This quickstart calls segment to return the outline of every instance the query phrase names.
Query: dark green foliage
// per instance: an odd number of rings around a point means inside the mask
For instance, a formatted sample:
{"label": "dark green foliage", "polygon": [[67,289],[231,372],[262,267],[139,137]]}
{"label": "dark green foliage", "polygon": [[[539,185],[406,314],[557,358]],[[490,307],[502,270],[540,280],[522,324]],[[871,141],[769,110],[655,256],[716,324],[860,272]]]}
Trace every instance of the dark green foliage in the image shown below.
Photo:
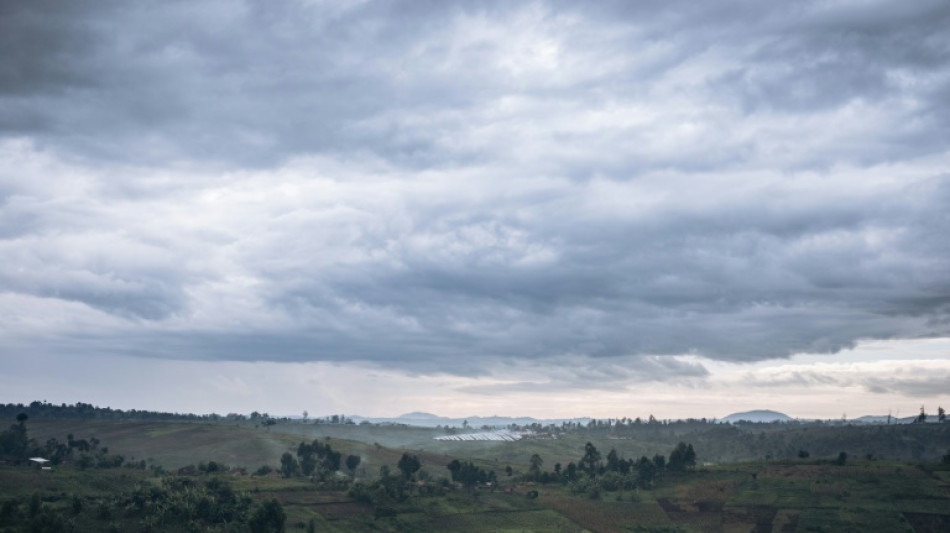
{"label": "dark green foliage", "polygon": [[539,454],[535,453],[530,458],[529,463],[529,477],[535,480],[539,480],[541,476],[541,466],[543,465],[543,461]]}
{"label": "dark green foliage", "polygon": [[[216,414],[199,415],[149,411],[112,409],[108,407],[99,407],[80,402],[73,405],[63,404],[59,405],[38,401],[34,401],[28,405],[18,404],[0,404],[0,417],[4,418],[16,416],[19,421],[19,415],[35,419],[91,419],[181,420],[195,421],[200,420],[220,420],[226,418]],[[234,416],[244,420],[244,415],[229,415],[228,419]]]}
{"label": "dark green foliage", "polygon": [[226,472],[228,469],[227,465],[222,464],[212,460],[207,463],[199,463],[198,470],[202,472],[211,474],[215,473]]}
{"label": "dark green foliage", "polygon": [[657,471],[656,465],[646,457],[644,456],[637,461],[638,484],[641,488],[646,489],[652,487]]}
{"label": "dark green foliage", "polygon": [[401,471],[405,479],[408,480],[421,468],[421,464],[417,456],[406,453],[404,453],[397,464],[397,468]]}
{"label": "dark green foliage", "polygon": [[67,531],[66,524],[62,517],[58,514],[50,510],[43,508],[35,515],[30,517],[26,525],[25,531],[32,533],[64,533]]}
{"label": "dark green foliage", "polygon": [[96,466],[99,468],[114,468],[121,467],[124,462],[124,456],[117,454],[100,453],[96,458]]}
{"label": "dark green foliage", "polygon": [[98,503],[96,510],[96,516],[101,520],[110,520],[112,517],[112,510],[110,505],[108,501],[103,500]]}
{"label": "dark green foliage", "polygon": [[688,468],[695,466],[696,458],[695,452],[691,444],[687,444],[683,442],[679,442],[672,452],[670,453],[667,468],[672,471],[682,471]]}
{"label": "dark green foliage", "polygon": [[[210,526],[245,522],[251,501],[248,496],[235,492],[228,481],[218,477],[212,477],[203,483],[196,482],[194,478],[180,477],[164,478],[161,488],[147,482],[139,485],[123,500],[124,516],[136,516],[149,527],[175,524],[205,530]],[[113,518],[111,511],[105,518]]]}
{"label": "dark green foliage", "polygon": [[345,462],[346,466],[349,471],[354,472],[359,465],[361,461],[361,457],[356,455],[348,455]]}
{"label": "dark green foliage", "polygon": [[42,505],[42,501],[39,493],[33,493],[30,500],[28,508],[28,516],[32,518],[39,514]]}
{"label": "dark green foliage", "polygon": [[298,445],[297,454],[301,472],[304,476],[308,476],[312,474],[316,467],[318,458],[315,452],[313,445],[302,442]]}
{"label": "dark green foliage", "polygon": [[258,506],[248,522],[249,529],[253,533],[281,533],[285,531],[286,515],[279,501],[272,499]]}
{"label": "dark green foliage", "polygon": [[842,466],[846,464],[848,456],[846,452],[842,451],[835,460],[834,463],[840,466]]}
{"label": "dark green foliage", "polygon": [[11,425],[9,429],[0,434],[0,455],[5,455],[19,459],[25,459],[28,455],[30,443],[27,433],[25,422],[26,418],[21,419],[20,416],[26,416],[21,414],[17,416],[17,424]]}
{"label": "dark green foliage", "polygon": [[601,459],[601,455],[595,446],[588,441],[585,446],[585,451],[583,456],[579,463],[580,469],[592,476],[596,473]]}
{"label": "dark green foliage", "polygon": [[21,513],[19,507],[19,502],[10,498],[0,503],[0,525],[12,525],[17,523],[20,521]]}
{"label": "dark green foliage", "polygon": [[609,471],[616,472],[620,470],[621,460],[615,449],[611,449],[608,453],[606,459],[606,470]]}
{"label": "dark green foliage", "polygon": [[79,515],[83,510],[84,506],[83,499],[78,496],[73,496],[71,503],[71,508],[73,515]]}
{"label": "dark green foliage", "polygon": [[76,464],[80,469],[84,470],[96,464],[94,457],[88,454],[81,454],[76,460]]}
{"label": "dark green foliage", "polygon": [[387,518],[395,517],[398,515],[398,511],[394,508],[389,506],[378,506],[374,508],[374,519]]}
{"label": "dark green foliage", "polygon": [[569,462],[565,470],[565,478],[569,481],[573,481],[577,479],[577,470],[578,472],[577,465],[573,462]]}
{"label": "dark green foliage", "polygon": [[296,476],[300,470],[300,467],[297,461],[288,451],[281,455],[281,472],[284,478],[290,478]]}
{"label": "dark green foliage", "polygon": [[599,488],[611,492],[619,490],[624,490],[633,489],[635,486],[631,477],[620,473],[616,471],[609,471],[598,477]]}
{"label": "dark green foliage", "polygon": [[494,476],[492,472],[488,472],[472,463],[462,461],[454,460],[446,467],[451,473],[451,479],[462,484],[465,487],[473,487],[478,484],[489,482]]}
{"label": "dark green foliage", "polygon": [[342,453],[334,451],[330,445],[323,443],[318,440],[315,440],[310,443],[302,442],[298,445],[297,452],[297,458],[299,461],[299,472],[306,476],[315,475],[324,480],[328,475],[341,469],[342,461]]}

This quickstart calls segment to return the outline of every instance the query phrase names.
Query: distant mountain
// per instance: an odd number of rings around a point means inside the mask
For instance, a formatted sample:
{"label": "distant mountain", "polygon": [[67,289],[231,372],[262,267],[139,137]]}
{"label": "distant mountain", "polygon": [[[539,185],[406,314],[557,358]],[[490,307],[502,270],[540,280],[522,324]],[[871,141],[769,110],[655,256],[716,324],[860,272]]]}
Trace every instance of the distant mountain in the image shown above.
{"label": "distant mountain", "polygon": [[425,420],[437,419],[442,418],[434,414],[423,412],[412,412],[401,415],[397,417],[398,419],[419,420]]}
{"label": "distant mountain", "polygon": [[394,418],[381,418],[354,416],[348,417],[358,423],[364,421],[380,424],[398,424],[412,426],[433,428],[438,426],[453,427],[468,427],[474,430],[485,427],[496,428],[504,428],[512,424],[523,426],[537,423],[541,425],[560,424],[565,421],[569,421],[584,424],[588,423],[590,418],[556,419],[537,419],[530,417],[517,417],[495,416],[486,417],[478,416],[459,418],[444,417],[424,412],[414,412],[404,414]]}
{"label": "distant mountain", "polygon": [[873,424],[899,423],[899,419],[893,418],[887,416],[875,415],[866,415],[847,421],[852,423]]}
{"label": "distant mountain", "polygon": [[793,418],[783,413],[769,410],[753,410],[753,411],[734,413],[722,418],[720,421],[724,423],[734,423],[742,421],[748,422],[759,423],[786,422],[794,421]]}

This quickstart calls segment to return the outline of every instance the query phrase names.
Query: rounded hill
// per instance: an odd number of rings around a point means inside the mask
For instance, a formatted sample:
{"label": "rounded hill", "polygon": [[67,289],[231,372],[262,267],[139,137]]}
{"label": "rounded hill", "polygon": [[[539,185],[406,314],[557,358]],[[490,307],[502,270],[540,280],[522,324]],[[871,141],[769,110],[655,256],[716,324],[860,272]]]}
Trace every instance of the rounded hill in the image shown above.
{"label": "rounded hill", "polygon": [[770,410],[755,410],[751,411],[734,413],[722,418],[720,422],[727,423],[747,422],[760,423],[785,422],[795,421],[793,418],[783,413]]}

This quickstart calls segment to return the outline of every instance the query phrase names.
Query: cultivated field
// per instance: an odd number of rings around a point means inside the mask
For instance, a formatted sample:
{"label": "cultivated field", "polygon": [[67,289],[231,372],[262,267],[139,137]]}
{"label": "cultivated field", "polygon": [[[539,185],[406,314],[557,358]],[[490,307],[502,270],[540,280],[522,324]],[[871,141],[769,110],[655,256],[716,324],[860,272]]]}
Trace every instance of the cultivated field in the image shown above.
{"label": "cultivated field", "polygon": [[[950,466],[933,461],[910,462],[852,456],[843,464],[835,464],[832,457],[748,461],[695,467],[683,472],[661,471],[651,486],[605,490],[578,482],[539,483],[526,478],[532,454],[542,458],[544,472],[579,459],[589,441],[605,452],[615,448],[623,458],[670,451],[667,435],[646,435],[639,439],[595,438],[581,434],[564,434],[559,439],[503,441],[446,441],[439,430],[395,427],[284,423],[268,427],[237,423],[76,420],[30,420],[30,437],[36,440],[95,437],[113,453],[123,454],[128,464],[145,460],[146,466],[82,469],[68,462],[47,471],[21,464],[0,466],[0,532],[26,531],[25,520],[34,502],[42,512],[64,517],[63,531],[247,531],[246,526],[228,522],[175,521],[175,516],[156,514],[143,494],[164,493],[162,502],[180,502],[190,493],[197,505],[220,494],[236,495],[248,513],[275,499],[286,514],[286,531],[378,532],[382,531],[535,532],[697,532],[720,533],[889,531],[915,533],[950,531]],[[280,475],[281,456],[314,439],[344,454],[361,456],[360,469],[323,478]],[[448,465],[457,458],[497,475],[493,484],[466,486],[448,481]],[[398,462],[407,452],[418,458],[422,469],[408,482],[399,480]],[[177,475],[178,468],[212,462],[224,463],[229,469]],[[362,497],[350,489],[357,480],[371,492]],[[396,476],[379,478],[381,466]],[[385,495],[392,482],[399,497]],[[255,475],[266,464],[272,472]]]}

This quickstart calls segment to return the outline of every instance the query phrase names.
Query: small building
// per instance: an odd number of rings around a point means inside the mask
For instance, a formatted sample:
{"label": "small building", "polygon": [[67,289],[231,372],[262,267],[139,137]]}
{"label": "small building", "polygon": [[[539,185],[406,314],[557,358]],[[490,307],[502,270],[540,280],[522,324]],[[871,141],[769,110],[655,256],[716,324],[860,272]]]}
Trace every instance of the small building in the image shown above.
{"label": "small building", "polygon": [[52,468],[50,465],[50,460],[40,457],[32,457],[28,459],[31,464],[37,466],[43,470],[51,470]]}

